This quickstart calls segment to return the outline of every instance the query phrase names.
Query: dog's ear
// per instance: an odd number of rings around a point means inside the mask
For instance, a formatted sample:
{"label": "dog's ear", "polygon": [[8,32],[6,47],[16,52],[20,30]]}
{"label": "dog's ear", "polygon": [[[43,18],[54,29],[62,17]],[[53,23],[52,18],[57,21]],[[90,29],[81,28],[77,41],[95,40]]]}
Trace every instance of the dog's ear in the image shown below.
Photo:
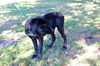
{"label": "dog's ear", "polygon": [[30,23],[30,27],[33,32],[37,30],[38,24],[38,20],[35,18],[33,18],[31,19],[29,25]]}
{"label": "dog's ear", "polygon": [[32,18],[30,21],[30,25],[33,24],[38,23],[39,19],[35,18]]}
{"label": "dog's ear", "polygon": [[40,18],[38,22],[39,25],[42,25],[47,23],[47,22],[44,18]]}
{"label": "dog's ear", "polygon": [[39,27],[47,34],[49,34],[53,32],[53,29],[49,26],[46,24],[44,24]]}
{"label": "dog's ear", "polygon": [[30,24],[34,24],[38,23],[38,25],[42,25],[47,23],[47,21],[43,18],[39,16],[37,17],[32,19],[30,23]]}

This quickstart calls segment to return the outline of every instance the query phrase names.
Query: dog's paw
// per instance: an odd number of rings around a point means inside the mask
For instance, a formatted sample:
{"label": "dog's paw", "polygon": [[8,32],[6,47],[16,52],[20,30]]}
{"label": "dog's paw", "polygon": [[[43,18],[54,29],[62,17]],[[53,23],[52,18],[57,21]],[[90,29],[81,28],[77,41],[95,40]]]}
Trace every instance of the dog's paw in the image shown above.
{"label": "dog's paw", "polygon": [[33,55],[32,58],[32,59],[37,58],[37,55]]}
{"label": "dog's paw", "polygon": [[40,60],[42,59],[42,56],[39,54],[38,53],[37,59]]}
{"label": "dog's paw", "polygon": [[47,48],[52,48],[52,45],[47,45]]}
{"label": "dog's paw", "polygon": [[67,48],[68,47],[64,46],[63,45],[62,50],[67,50]]}

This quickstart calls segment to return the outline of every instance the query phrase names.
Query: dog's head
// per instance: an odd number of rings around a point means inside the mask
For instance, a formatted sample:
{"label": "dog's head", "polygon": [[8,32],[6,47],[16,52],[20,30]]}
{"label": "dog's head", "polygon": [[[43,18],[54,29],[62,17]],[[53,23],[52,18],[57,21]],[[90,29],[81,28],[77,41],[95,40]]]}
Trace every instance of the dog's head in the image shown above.
{"label": "dog's head", "polygon": [[38,32],[40,34],[47,34],[52,32],[52,28],[49,26],[48,26],[47,22],[44,18],[40,17],[35,17],[37,18],[32,18],[28,20],[27,21],[25,27],[25,33],[29,36],[37,36]]}

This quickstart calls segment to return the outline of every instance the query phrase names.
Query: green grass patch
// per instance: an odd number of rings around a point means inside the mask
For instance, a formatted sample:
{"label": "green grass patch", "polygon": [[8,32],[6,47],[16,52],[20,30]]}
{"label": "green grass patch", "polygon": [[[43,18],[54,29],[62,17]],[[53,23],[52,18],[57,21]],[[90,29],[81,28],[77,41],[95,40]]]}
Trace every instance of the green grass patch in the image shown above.
{"label": "green grass patch", "polygon": [[[74,39],[80,38],[76,35],[82,32],[88,31],[91,33],[100,33],[100,30],[96,28],[98,28],[99,20],[100,16],[98,16],[99,12],[98,10],[99,6],[96,2],[95,4],[94,1],[86,0],[82,1],[84,0],[36,0],[35,2],[31,2],[27,1],[17,2],[16,5],[20,8],[22,9],[23,13],[17,9],[14,3],[10,3],[3,6],[0,6],[1,10],[0,17],[1,24],[0,25],[0,34],[4,34],[2,35],[0,35],[0,39],[8,39],[9,34],[15,33],[15,34],[19,33],[18,34],[23,32],[23,34],[25,30],[23,25],[22,24],[23,22],[27,20],[27,19],[24,15],[31,17],[39,16],[52,11],[57,11],[63,13],[65,17],[65,25],[64,23],[65,29],[69,29],[67,33],[73,34],[71,33],[74,33],[69,31],[74,31],[75,34],[66,39],[68,39],[67,46],[68,44],[68,51],[74,55],[74,56],[76,55],[78,51],[83,54],[86,52],[82,46],[80,44],[82,43],[77,43],[77,41],[72,39]],[[47,65],[54,66],[62,66],[65,64],[69,63],[70,61],[65,54],[61,50],[63,44],[63,40],[60,34],[59,34],[57,30],[55,33],[57,38],[52,48],[47,50],[46,45],[50,43],[51,37],[50,35],[47,35],[45,41],[44,39],[43,52],[43,59],[39,61],[37,60],[32,60],[32,56],[34,52],[33,45],[31,39],[28,37],[26,37],[22,39],[18,40],[18,42],[14,42],[13,45],[2,47],[0,47],[0,54],[4,53],[4,56],[2,57],[0,57],[0,66],[49,66]],[[90,62],[91,60],[85,62],[83,63],[89,62],[87,63],[89,64],[93,64]],[[96,65],[98,64],[99,61],[95,60],[94,61],[95,62],[97,62]],[[96,42],[95,44],[99,45],[100,43]],[[89,5],[88,7],[86,6]],[[78,28],[81,27],[83,28]],[[70,37],[71,39],[69,39]],[[93,62],[93,60],[91,61]]]}
{"label": "green grass patch", "polygon": [[6,39],[8,37],[5,35],[0,35],[0,39]]}

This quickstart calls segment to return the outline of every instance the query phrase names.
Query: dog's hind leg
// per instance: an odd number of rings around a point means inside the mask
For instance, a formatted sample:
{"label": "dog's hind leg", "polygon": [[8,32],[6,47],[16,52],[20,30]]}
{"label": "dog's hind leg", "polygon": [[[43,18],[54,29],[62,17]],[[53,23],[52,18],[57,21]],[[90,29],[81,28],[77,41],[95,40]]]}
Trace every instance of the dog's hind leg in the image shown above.
{"label": "dog's hind leg", "polygon": [[62,36],[64,41],[63,48],[63,50],[67,49],[66,42],[66,35],[65,35],[63,26],[58,26],[58,28],[57,26],[58,30]]}

